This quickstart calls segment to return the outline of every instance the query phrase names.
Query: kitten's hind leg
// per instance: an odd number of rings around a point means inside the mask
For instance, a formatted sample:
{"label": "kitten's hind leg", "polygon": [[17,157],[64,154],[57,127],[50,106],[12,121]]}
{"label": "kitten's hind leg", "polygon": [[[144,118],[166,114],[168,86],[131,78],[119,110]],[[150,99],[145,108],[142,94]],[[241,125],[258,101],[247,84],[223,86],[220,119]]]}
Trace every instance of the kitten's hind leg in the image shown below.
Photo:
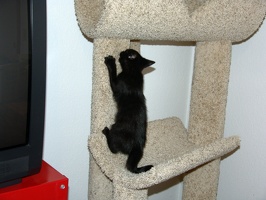
{"label": "kitten's hind leg", "polygon": [[117,149],[110,134],[110,131],[108,127],[105,127],[102,131],[102,132],[106,137],[108,146],[111,152],[115,154],[116,152],[117,154],[119,150]]}
{"label": "kitten's hind leg", "polygon": [[134,173],[140,173],[145,172],[149,170],[154,166],[152,165],[148,165],[141,167],[138,168],[137,166],[143,155],[143,152],[141,148],[139,147],[134,147],[129,154],[127,161],[126,166],[128,170]]}

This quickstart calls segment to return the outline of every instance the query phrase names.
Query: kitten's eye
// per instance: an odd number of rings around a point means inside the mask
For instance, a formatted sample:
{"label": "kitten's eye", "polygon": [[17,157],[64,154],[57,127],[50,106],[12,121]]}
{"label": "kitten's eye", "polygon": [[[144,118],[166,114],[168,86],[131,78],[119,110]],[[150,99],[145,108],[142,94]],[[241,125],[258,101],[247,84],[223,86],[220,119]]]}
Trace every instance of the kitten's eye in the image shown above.
{"label": "kitten's eye", "polygon": [[129,54],[128,57],[131,61],[132,60],[136,58],[136,54]]}

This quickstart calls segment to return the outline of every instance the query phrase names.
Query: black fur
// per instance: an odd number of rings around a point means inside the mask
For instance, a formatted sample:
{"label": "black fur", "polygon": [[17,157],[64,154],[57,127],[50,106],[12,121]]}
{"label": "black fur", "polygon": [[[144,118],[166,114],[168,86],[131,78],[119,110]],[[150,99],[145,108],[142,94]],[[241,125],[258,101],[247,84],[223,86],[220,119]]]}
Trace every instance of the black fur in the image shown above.
{"label": "black fur", "polygon": [[122,52],[121,51],[119,61],[123,71],[118,75],[117,75],[115,59],[111,56],[105,57],[105,63],[108,69],[111,89],[115,100],[117,104],[117,112],[114,125],[113,123],[110,130],[106,126],[102,132],[106,136],[108,145],[112,153],[116,153],[121,152],[128,155],[126,166],[128,170],[134,173],[139,173],[147,171],[154,166],[150,165],[137,168],[137,166],[143,155],[143,150],[145,146],[147,121],[145,97],[143,94],[143,79],[142,70],[147,67],[155,63],[142,57],[137,51],[130,49],[127,50]]}

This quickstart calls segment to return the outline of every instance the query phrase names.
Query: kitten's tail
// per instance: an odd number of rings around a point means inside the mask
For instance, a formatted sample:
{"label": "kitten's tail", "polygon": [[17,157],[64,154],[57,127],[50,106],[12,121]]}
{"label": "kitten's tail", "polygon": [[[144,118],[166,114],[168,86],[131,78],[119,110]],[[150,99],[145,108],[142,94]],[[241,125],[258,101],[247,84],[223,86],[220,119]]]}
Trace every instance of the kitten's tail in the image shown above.
{"label": "kitten's tail", "polygon": [[142,148],[138,147],[133,147],[130,153],[129,154],[127,161],[126,166],[128,170],[134,173],[140,173],[145,172],[149,170],[154,166],[152,165],[148,165],[141,167],[138,168],[137,166],[143,155],[143,151]]}

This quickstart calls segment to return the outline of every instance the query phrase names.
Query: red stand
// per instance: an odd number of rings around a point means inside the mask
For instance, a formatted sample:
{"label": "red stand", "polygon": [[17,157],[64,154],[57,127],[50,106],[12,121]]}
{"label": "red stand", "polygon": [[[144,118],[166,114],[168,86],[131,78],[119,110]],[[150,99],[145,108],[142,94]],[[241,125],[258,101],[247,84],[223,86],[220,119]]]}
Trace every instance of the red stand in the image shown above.
{"label": "red stand", "polygon": [[22,179],[21,183],[15,185],[0,189],[0,199],[3,200],[68,200],[68,178],[61,174],[44,161],[43,160],[42,167],[40,173]]}

